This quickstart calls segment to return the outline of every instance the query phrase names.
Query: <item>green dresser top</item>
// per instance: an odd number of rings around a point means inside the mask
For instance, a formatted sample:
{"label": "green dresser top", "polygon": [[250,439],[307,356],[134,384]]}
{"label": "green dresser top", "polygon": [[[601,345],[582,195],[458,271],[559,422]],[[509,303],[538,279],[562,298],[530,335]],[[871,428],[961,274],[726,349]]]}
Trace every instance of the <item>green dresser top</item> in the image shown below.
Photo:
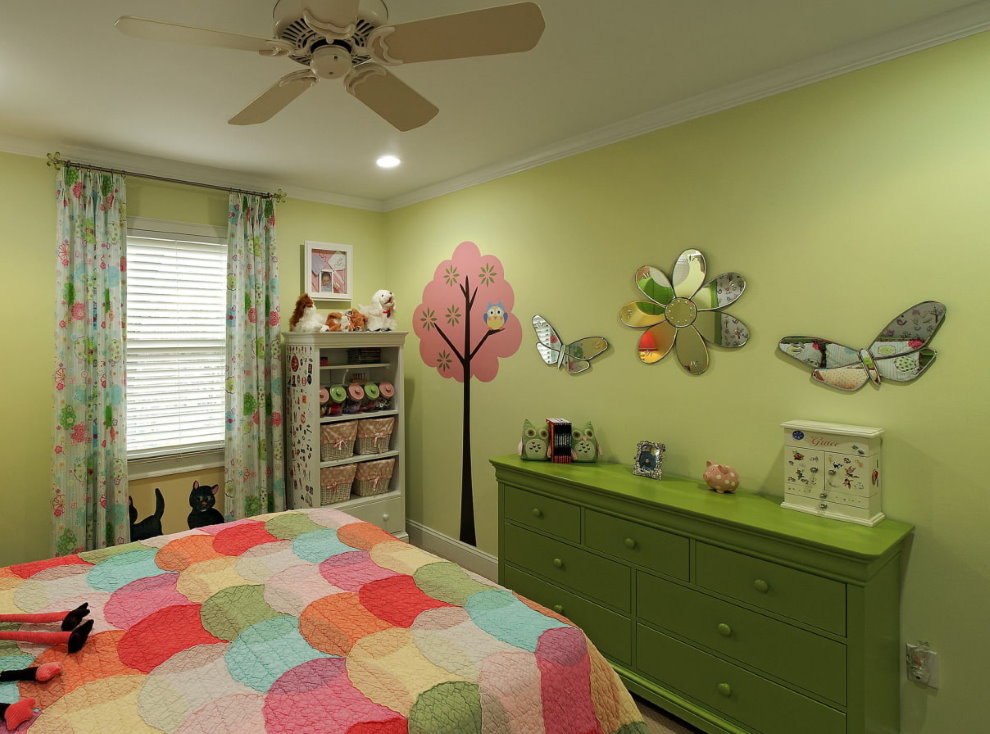
{"label": "green dresser top", "polygon": [[513,476],[532,476],[567,487],[577,488],[690,517],[705,519],[759,533],[867,559],[877,559],[889,554],[914,528],[909,524],[887,519],[872,528],[780,508],[780,499],[742,490],[732,494],[719,494],[712,491],[701,481],[682,477],[666,476],[660,481],[633,474],[630,466],[608,463],[586,464],[581,463],[567,464],[525,461],[515,454],[491,458],[498,480],[509,479]]}

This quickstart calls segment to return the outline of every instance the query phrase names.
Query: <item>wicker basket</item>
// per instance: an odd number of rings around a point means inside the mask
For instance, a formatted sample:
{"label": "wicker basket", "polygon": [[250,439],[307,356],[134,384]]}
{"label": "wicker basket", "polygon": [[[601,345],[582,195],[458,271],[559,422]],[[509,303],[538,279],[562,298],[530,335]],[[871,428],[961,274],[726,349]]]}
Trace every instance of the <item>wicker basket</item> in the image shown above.
{"label": "wicker basket", "polygon": [[362,497],[375,495],[384,493],[388,491],[392,474],[394,469],[395,458],[391,457],[386,459],[356,463],[356,473],[354,483],[354,490],[355,494]]}
{"label": "wicker basket", "polygon": [[344,421],[321,426],[321,436],[320,457],[321,461],[331,461],[353,457],[355,440],[358,428],[358,421]]}
{"label": "wicker basket", "polygon": [[371,418],[358,421],[357,436],[357,454],[366,455],[383,453],[389,450],[391,441],[391,436],[395,423],[395,416],[379,418]]}
{"label": "wicker basket", "polygon": [[357,470],[357,464],[349,464],[340,466],[325,467],[320,469],[320,506],[330,505],[347,500],[350,496],[352,486]]}

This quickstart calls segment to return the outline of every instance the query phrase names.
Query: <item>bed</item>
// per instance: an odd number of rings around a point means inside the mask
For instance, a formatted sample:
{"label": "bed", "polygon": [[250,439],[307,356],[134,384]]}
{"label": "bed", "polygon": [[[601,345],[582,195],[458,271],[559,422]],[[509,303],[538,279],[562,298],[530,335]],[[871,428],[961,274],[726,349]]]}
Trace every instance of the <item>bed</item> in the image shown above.
{"label": "bed", "polygon": [[27,613],[67,610],[89,601],[95,626],[83,650],[70,655],[64,648],[0,641],[0,669],[16,669],[52,661],[63,663],[62,674],[46,682],[0,683],[0,701],[34,696],[40,713],[16,729],[37,734],[245,733],[368,734],[647,734],[647,729],[632,699],[606,661],[578,628],[556,613],[344,513],[322,508],[270,514],[96,551],[0,569],[0,613]]}

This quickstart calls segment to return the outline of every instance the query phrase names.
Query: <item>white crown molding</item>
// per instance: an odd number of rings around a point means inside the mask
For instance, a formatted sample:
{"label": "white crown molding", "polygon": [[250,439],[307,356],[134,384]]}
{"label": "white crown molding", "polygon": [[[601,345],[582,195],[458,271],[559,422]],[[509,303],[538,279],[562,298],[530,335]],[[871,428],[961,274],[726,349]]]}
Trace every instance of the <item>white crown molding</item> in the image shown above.
{"label": "white crown molding", "polygon": [[627,139],[805,86],[986,31],[990,29],[990,2],[982,1],[947,12],[928,20],[913,24],[733,84],[727,85],[595,130],[569,138],[520,158],[487,167],[384,201],[383,211],[391,211]]}
{"label": "white crown molding", "polygon": [[[279,188],[280,184],[270,179],[237,174],[228,170],[154,157],[25,138],[9,135],[0,135],[0,152],[43,158],[49,153],[58,151],[64,159],[105,167],[128,170],[137,173],[198,182],[214,186],[273,192]],[[382,201],[290,185],[281,185],[288,197],[349,208],[369,210],[379,212],[384,211]]]}
{"label": "white crown molding", "polygon": [[[378,212],[391,211],[664,128],[798,88],[986,31],[990,29],[990,0],[982,0],[923,21],[736,83],[713,90],[559,142],[517,158],[486,167],[385,200],[370,199],[286,184],[281,185],[290,198]],[[140,155],[68,145],[54,141],[42,141],[0,134],[0,152],[43,158],[50,152],[58,151],[68,159],[159,176],[198,181],[216,186],[271,191],[279,188],[279,183],[262,177],[247,176],[223,169]]]}

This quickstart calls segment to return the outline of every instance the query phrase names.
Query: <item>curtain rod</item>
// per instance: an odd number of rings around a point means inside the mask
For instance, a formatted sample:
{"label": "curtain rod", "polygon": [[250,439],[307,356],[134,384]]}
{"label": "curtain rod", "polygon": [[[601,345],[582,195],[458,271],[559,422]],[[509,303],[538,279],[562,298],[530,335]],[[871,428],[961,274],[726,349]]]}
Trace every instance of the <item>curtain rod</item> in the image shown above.
{"label": "curtain rod", "polygon": [[58,151],[47,155],[47,165],[57,169],[68,166],[112,173],[165,182],[174,183],[230,192],[255,195],[274,200],[278,203],[284,203],[287,198],[286,193],[280,188],[274,193],[252,191],[233,187],[223,186],[134,172],[89,164],[63,159]]}

